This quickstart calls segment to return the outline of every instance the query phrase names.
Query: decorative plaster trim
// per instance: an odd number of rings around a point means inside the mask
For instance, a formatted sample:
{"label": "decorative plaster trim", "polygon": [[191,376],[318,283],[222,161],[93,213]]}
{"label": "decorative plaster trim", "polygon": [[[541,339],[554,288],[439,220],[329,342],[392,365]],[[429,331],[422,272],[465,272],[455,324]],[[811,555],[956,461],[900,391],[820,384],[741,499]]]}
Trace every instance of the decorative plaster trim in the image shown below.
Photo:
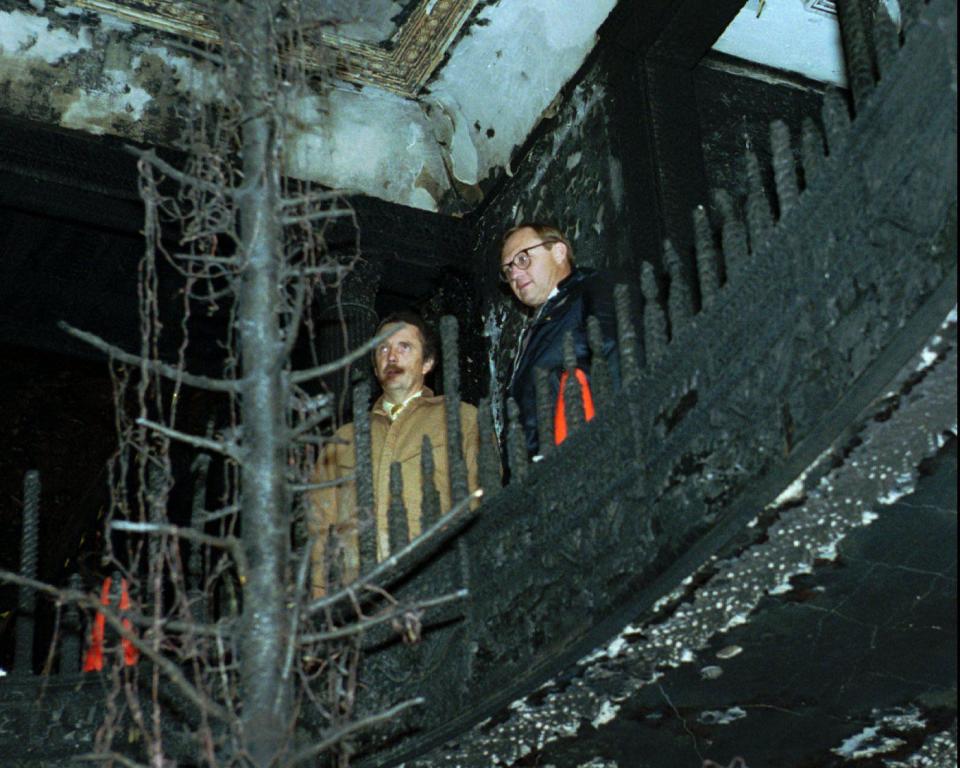
{"label": "decorative plaster trim", "polygon": [[[414,98],[442,60],[447,49],[476,5],[477,0],[420,0],[411,14],[386,46],[360,42],[329,33],[322,33],[323,41],[337,53],[338,74],[345,80],[359,84],[370,84],[387,89],[406,97]],[[136,24],[206,43],[219,44],[221,39],[197,3],[187,3],[177,0],[76,0],[75,5],[84,9],[105,13]],[[313,58],[319,68],[320,57],[314,54]]]}

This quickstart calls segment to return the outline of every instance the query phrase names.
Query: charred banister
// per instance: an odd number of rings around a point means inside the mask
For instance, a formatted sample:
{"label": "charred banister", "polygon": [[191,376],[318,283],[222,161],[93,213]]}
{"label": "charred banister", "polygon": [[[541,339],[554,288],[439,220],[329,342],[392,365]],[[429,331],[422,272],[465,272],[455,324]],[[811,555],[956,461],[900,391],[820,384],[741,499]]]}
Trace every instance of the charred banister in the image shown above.
{"label": "charred banister", "polygon": [[539,442],[539,455],[548,456],[554,447],[554,439],[553,420],[555,405],[550,391],[549,372],[540,367],[534,369],[537,426]]}
{"label": "charred banister", "polygon": [[507,433],[507,449],[509,466],[511,471],[510,478],[512,482],[522,482],[526,476],[528,468],[528,459],[524,434],[520,421],[519,408],[514,398],[509,398],[507,402],[507,416],[508,420]]}
{"label": "charred banister", "polygon": [[720,291],[721,281],[720,261],[716,250],[714,238],[705,207],[701,204],[695,207],[692,215],[694,228],[697,271],[699,283],[702,310],[707,310],[712,307]]}
{"label": "charred banister", "polygon": [[650,368],[665,352],[668,341],[667,325],[664,311],[660,304],[659,287],[653,266],[650,262],[644,262],[642,267],[641,290],[644,299],[643,310],[643,321],[644,345],[647,367]]}
{"label": "charred banister", "polygon": [[435,466],[432,443],[429,435],[424,435],[422,440],[421,465],[421,531],[425,531],[440,518],[440,499],[435,480]]}
{"label": "charred banister", "polygon": [[356,492],[359,542],[358,551],[360,572],[363,573],[371,569],[377,561],[377,521],[375,512],[370,413],[368,409],[370,398],[370,383],[365,380],[357,384],[353,390],[356,463]]}
{"label": "charred banister", "polygon": [[447,445],[451,504],[467,496],[468,491],[467,471],[462,444],[462,430],[460,408],[460,383],[458,329],[456,317],[447,315],[442,318],[440,324],[443,365],[444,398],[446,413]]}
{"label": "charred banister", "polygon": [[[24,475],[23,494],[23,511],[20,562],[20,574],[25,578],[35,580],[37,576],[38,556],[39,510],[41,485],[39,471],[31,470]],[[35,629],[36,591],[28,586],[20,586],[18,590],[18,610],[15,639],[14,673],[26,675],[31,674],[33,665],[33,649]]]}
{"label": "charred banister", "polygon": [[599,411],[607,407],[613,396],[613,389],[609,365],[604,352],[604,341],[600,324],[595,316],[589,316],[587,320],[587,334],[591,357],[590,379],[595,409]]}
{"label": "charred banister", "polygon": [[770,125],[770,142],[772,154],[772,162],[776,191],[776,195],[779,205],[779,218],[782,218],[798,205],[800,195],[795,161],[791,145],[791,139],[789,127],[781,120],[774,120]]}
{"label": "charred banister", "polygon": [[823,138],[818,128],[812,118],[807,117],[802,121],[801,130],[801,160],[804,190],[809,189],[816,179],[824,161],[824,151]]}
{"label": "charred banister", "polygon": [[747,181],[746,215],[751,253],[757,252],[769,238],[773,227],[773,216],[765,188],[758,158],[753,150],[747,149],[744,154],[745,173]]}
{"label": "charred banister", "polygon": [[831,156],[836,156],[849,138],[849,130],[851,123],[849,108],[844,96],[837,88],[830,87],[825,90],[821,112],[821,117],[825,132],[828,151]]}
{"label": "charred banister", "polygon": [[663,259],[670,279],[667,305],[671,339],[677,330],[696,312],[696,301],[692,277],[685,269],[678,253],[669,239],[665,239],[663,245]]}
{"label": "charred banister", "polygon": [[565,372],[567,373],[565,386],[560,394],[564,401],[564,411],[568,434],[573,434],[585,424],[585,408],[580,383],[577,375],[578,369],[575,345],[572,331],[568,331],[563,337],[563,355]]}
{"label": "charred banister", "polygon": [[390,466],[390,502],[388,508],[388,534],[390,553],[398,551],[410,541],[410,532],[406,509],[403,498],[403,487],[402,464],[398,461],[393,461]]}
{"label": "charred banister", "polygon": [[500,489],[500,458],[496,446],[496,438],[492,420],[492,412],[489,398],[482,398],[478,406],[478,431],[480,440],[478,459],[478,479],[479,485],[484,491],[484,497],[487,501]]}
{"label": "charred banister", "polygon": [[[79,673],[81,668],[81,661],[83,629],[79,609],[75,603],[70,603],[64,608],[63,631],[63,639],[61,647],[59,671],[61,675],[67,675]],[[82,588],[82,581],[79,573],[72,573],[68,581],[68,588],[74,592],[79,592]]]}
{"label": "charred banister", "polygon": [[860,105],[873,90],[875,83],[871,53],[872,40],[868,34],[867,25],[864,18],[861,0],[836,0],[836,6],[846,63],[847,76],[856,104]]}

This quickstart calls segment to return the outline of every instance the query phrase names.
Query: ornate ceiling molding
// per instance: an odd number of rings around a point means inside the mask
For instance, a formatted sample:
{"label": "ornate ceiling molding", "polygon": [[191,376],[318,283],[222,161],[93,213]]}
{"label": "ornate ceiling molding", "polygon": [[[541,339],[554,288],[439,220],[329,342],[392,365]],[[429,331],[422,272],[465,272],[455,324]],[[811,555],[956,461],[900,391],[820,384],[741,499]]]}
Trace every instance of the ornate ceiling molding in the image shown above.
{"label": "ornate ceiling molding", "polygon": [[[323,42],[337,53],[338,73],[347,81],[378,86],[408,97],[415,97],[442,60],[448,48],[475,6],[478,0],[420,0],[404,23],[386,44],[374,44],[356,41],[327,32],[323,33]],[[182,0],[76,0],[75,5],[82,8],[108,14],[133,23],[201,42],[218,44],[220,40],[215,28],[202,10],[202,3]]]}

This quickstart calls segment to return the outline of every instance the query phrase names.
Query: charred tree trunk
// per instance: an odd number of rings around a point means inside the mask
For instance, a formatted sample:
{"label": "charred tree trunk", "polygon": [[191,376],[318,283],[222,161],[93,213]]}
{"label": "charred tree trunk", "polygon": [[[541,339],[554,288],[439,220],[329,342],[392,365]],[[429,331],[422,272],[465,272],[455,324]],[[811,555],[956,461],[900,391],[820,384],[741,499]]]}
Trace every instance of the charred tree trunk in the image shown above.
{"label": "charred tree trunk", "polygon": [[289,694],[281,670],[285,647],[284,586],[288,579],[289,537],[288,502],[284,478],[286,463],[284,353],[278,306],[282,245],[277,217],[280,189],[277,130],[272,107],[277,91],[273,26],[275,15],[273,2],[248,2],[237,5],[233,22],[243,63],[242,72],[247,85],[243,98],[242,157],[245,190],[239,207],[243,254],[246,262],[238,300],[238,325],[242,367],[241,402],[243,433],[241,522],[243,544],[250,567],[245,587],[241,642],[241,694],[244,705],[242,720],[245,746],[254,765],[267,766],[282,749],[291,719]]}

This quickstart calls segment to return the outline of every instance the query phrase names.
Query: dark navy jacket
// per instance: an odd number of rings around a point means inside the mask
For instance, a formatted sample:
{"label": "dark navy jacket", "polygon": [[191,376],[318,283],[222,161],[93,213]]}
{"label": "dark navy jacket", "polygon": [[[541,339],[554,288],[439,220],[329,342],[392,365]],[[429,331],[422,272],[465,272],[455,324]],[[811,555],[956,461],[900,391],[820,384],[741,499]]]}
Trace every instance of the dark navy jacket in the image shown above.
{"label": "dark navy jacket", "polygon": [[549,371],[550,403],[556,403],[560,378],[564,367],[563,344],[566,333],[572,330],[578,366],[589,375],[591,355],[587,334],[587,318],[592,315],[599,321],[603,338],[603,351],[608,363],[614,388],[619,387],[619,361],[616,353],[617,341],[612,281],[607,274],[588,268],[574,268],[571,274],[558,283],[557,293],[542,306],[521,340],[522,350],[512,365],[507,392],[518,404],[528,452],[531,456],[540,453],[536,407],[535,369],[542,368]]}

